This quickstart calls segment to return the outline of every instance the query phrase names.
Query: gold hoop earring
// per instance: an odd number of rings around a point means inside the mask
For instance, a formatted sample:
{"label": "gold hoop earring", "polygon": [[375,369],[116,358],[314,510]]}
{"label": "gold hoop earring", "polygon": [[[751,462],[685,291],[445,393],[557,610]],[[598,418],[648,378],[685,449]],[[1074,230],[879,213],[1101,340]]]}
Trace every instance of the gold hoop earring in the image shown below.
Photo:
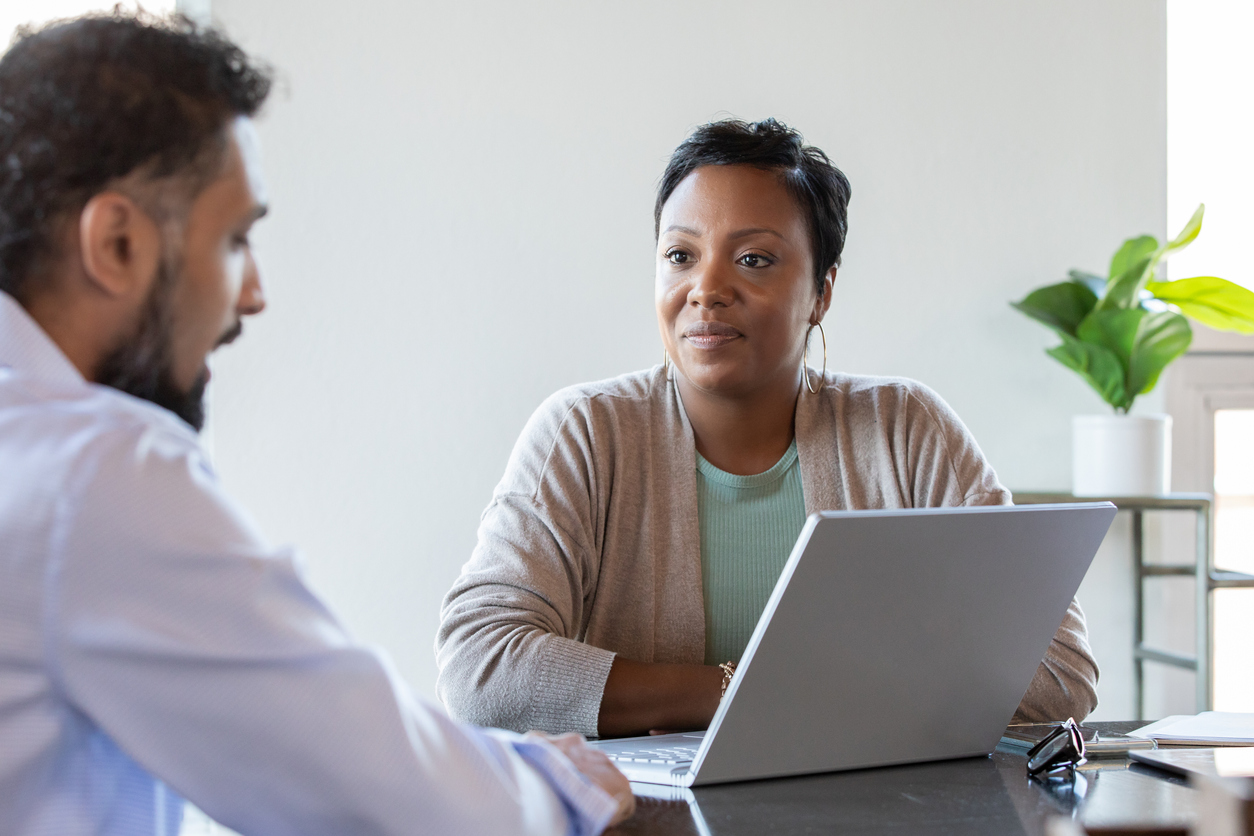
{"label": "gold hoop earring", "polygon": [[668,352],[664,347],[663,356],[663,360],[662,364],[668,381],[670,378],[670,360]]}
{"label": "gold hoop earring", "polygon": [[[803,354],[803,362],[802,369],[806,387],[811,394],[819,394],[824,388],[826,384],[827,349],[825,335],[821,322],[812,324],[807,332]],[[808,362],[808,348],[810,336],[814,327],[819,327],[823,348],[823,369],[818,389],[811,387]]]}

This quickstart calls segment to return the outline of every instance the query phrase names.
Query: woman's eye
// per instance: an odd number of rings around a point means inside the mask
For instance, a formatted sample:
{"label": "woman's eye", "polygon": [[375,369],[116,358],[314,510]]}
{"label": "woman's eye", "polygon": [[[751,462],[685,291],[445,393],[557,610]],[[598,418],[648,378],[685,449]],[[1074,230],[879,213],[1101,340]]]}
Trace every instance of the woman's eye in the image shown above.
{"label": "woman's eye", "polygon": [[763,255],[751,253],[748,253],[741,256],[738,260],[742,265],[752,268],[763,267],[767,266],[771,263],[770,259]]}
{"label": "woman's eye", "polygon": [[689,257],[687,253],[679,250],[671,250],[666,253],[666,258],[670,263],[678,265],[687,263]]}

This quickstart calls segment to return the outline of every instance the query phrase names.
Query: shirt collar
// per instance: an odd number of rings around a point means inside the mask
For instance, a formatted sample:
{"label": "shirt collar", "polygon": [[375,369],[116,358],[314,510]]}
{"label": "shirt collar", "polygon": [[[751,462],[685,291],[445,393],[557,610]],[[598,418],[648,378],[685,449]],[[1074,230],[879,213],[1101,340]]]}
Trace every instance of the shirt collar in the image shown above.
{"label": "shirt collar", "polygon": [[53,341],[16,300],[0,290],[0,368],[8,367],[23,374],[59,382],[84,382],[82,375]]}

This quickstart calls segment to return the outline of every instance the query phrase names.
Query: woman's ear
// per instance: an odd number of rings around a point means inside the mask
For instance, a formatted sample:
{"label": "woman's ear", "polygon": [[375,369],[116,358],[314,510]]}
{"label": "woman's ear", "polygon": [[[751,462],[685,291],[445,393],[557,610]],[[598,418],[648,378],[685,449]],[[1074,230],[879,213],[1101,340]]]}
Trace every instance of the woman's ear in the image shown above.
{"label": "woman's ear", "polygon": [[161,256],[161,232],[151,217],[130,198],[118,192],[102,192],[92,197],[83,208],[79,218],[79,246],[83,270],[90,285],[107,296],[117,298],[131,296],[146,297],[156,273]]}
{"label": "woman's ear", "polygon": [[811,319],[811,324],[816,324],[822,320],[830,308],[832,301],[834,280],[838,269],[834,266],[828,270],[823,279],[822,293],[816,300]]}

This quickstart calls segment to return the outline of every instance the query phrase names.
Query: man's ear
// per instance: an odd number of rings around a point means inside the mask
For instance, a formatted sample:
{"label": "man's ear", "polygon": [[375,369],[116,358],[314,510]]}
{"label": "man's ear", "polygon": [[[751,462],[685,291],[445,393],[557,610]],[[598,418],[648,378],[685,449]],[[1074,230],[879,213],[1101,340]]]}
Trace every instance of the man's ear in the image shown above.
{"label": "man's ear", "polygon": [[823,319],[830,308],[832,302],[834,281],[838,270],[834,265],[827,272],[824,277],[821,296],[816,300],[811,320],[812,323],[818,323]]}
{"label": "man's ear", "polygon": [[92,197],[83,208],[79,218],[79,247],[86,279],[96,289],[113,298],[146,296],[156,274],[161,255],[161,234],[156,222],[130,198],[117,192],[102,192]]}

